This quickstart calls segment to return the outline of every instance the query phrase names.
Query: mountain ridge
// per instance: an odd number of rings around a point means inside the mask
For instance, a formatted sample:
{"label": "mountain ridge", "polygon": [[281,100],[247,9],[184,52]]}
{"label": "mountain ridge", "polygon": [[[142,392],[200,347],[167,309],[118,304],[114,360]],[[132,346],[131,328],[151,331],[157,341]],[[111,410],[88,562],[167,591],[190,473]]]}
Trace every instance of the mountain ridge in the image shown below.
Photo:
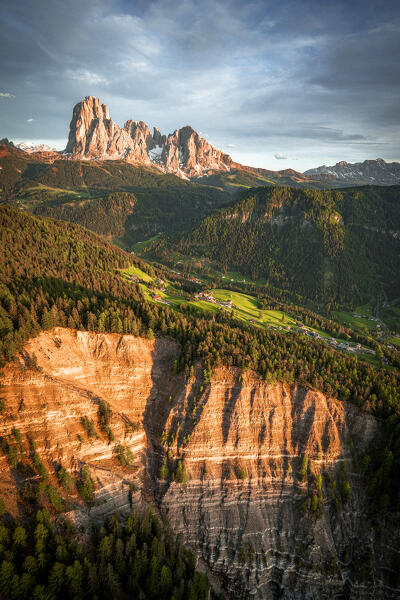
{"label": "mountain ridge", "polygon": [[243,165],[234,161],[231,156],[211,144],[190,125],[186,125],[167,135],[160,132],[155,126],[152,134],[146,122],[129,119],[121,128],[112,120],[108,106],[93,96],[87,96],[74,106],[67,143],[65,151],[57,151],[41,145],[37,147],[24,143],[17,145],[5,138],[0,141],[0,145],[42,156],[48,162],[55,161],[60,159],[93,161],[120,160],[135,166],[153,167],[164,173],[173,174],[183,179],[206,179],[200,182],[209,185],[207,178],[215,175],[232,173],[235,175],[233,185],[242,187],[241,179],[250,175],[257,186],[258,178],[267,177],[274,179],[273,183],[285,178],[285,183],[293,182],[294,185],[312,185],[312,181],[300,173],[293,170],[275,171]]}
{"label": "mountain ridge", "polygon": [[398,184],[400,180],[400,163],[396,162],[386,162],[383,158],[378,158],[356,163],[349,163],[345,161],[340,161],[332,166],[323,165],[312,169],[307,170],[302,174],[314,180],[328,183],[333,181],[350,183],[354,185],[366,184],[391,185]]}
{"label": "mountain ridge", "polygon": [[148,125],[142,121],[127,120],[122,128],[111,119],[108,107],[95,97],[88,96],[74,106],[65,154],[77,159],[98,159],[125,160],[134,164],[149,166],[154,165],[167,172],[174,173],[183,178],[199,176],[210,171],[228,170],[232,161],[231,157],[213,146],[203,138],[189,125],[176,130],[167,136],[162,134],[156,127],[151,135]]}
{"label": "mountain ridge", "polygon": [[186,256],[203,257],[215,262],[223,271],[238,270],[249,275],[253,280],[264,277],[273,285],[287,289],[294,289],[304,296],[322,301],[355,302],[359,304],[384,290],[392,298],[398,297],[400,290],[397,274],[399,267],[400,212],[398,206],[399,186],[370,186],[332,190],[317,190],[275,186],[254,188],[243,192],[234,204],[227,208],[215,211],[206,217],[187,234],[179,236],[161,236],[149,245],[147,252],[164,261],[179,252]]}
{"label": "mountain ridge", "polygon": [[68,160],[103,161],[118,160],[137,166],[155,168],[164,173],[173,174],[182,179],[196,180],[207,185],[214,185],[216,176],[219,185],[232,191],[236,187],[256,187],[264,185],[263,181],[272,184],[280,183],[303,187],[344,187],[358,185],[395,185],[400,183],[400,163],[388,163],[380,158],[352,164],[342,160],[332,166],[323,165],[307,170],[302,173],[290,168],[275,171],[257,167],[247,166],[234,161],[229,154],[212,145],[191,126],[186,125],[168,134],[162,134],[158,128],[154,126],[152,134],[149,127],[144,121],[128,119],[122,127],[115,123],[111,117],[108,106],[93,96],[87,96],[74,106],[70,125],[67,145],[64,151],[58,151],[45,144],[36,145],[31,142],[23,142],[16,144],[6,138],[0,139],[0,146],[4,146],[42,157],[47,163],[61,159]]}

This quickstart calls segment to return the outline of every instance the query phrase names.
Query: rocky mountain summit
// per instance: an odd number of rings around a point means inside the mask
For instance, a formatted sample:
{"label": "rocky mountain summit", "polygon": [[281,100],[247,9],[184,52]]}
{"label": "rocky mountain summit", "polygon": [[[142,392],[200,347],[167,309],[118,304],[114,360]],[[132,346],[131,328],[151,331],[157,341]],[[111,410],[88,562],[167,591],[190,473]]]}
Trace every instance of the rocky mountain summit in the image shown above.
{"label": "rocky mountain summit", "polygon": [[164,135],[155,127],[152,134],[145,122],[129,120],[121,128],[110,117],[108,107],[97,98],[88,96],[74,107],[68,142],[65,153],[74,159],[92,159],[125,160],[133,164],[149,166],[154,165],[167,172],[174,173],[183,178],[199,176],[221,170],[228,171],[232,162],[231,157],[214,147],[189,126],[178,129],[168,136]]}
{"label": "rocky mountain summit", "polygon": [[0,140],[0,146],[4,146],[14,148],[16,148],[15,144],[10,140],[7,138],[3,138],[1,139]]}
{"label": "rocky mountain summit", "polygon": [[396,162],[388,163],[380,157],[374,160],[366,160],[362,162],[350,164],[345,161],[341,161],[332,166],[322,166],[305,171],[304,175],[314,180],[325,181],[328,183],[337,182],[353,185],[367,184],[376,185],[391,185],[400,183],[400,163]]}

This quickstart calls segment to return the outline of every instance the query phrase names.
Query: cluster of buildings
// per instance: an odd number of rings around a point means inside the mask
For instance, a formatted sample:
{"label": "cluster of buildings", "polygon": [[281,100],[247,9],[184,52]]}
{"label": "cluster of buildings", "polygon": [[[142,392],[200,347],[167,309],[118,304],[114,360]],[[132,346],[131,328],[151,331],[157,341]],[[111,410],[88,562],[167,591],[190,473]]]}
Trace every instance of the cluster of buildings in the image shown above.
{"label": "cluster of buildings", "polygon": [[155,284],[157,288],[158,289],[163,292],[164,292],[166,288],[165,283],[166,282],[162,279],[157,278]]}
{"label": "cluster of buildings", "polygon": [[357,313],[353,313],[352,316],[355,317],[360,318],[367,319],[371,321],[378,321],[379,319],[375,317],[366,315],[359,314]]}
{"label": "cluster of buildings", "polygon": [[312,338],[317,339],[329,344],[333,348],[354,354],[363,352],[361,353],[376,354],[373,350],[362,346],[358,342],[355,346],[346,341],[339,341],[332,337],[328,338],[324,337],[317,332],[306,328],[302,323],[298,326],[293,328],[289,327],[286,329],[299,332],[304,334]]}
{"label": "cluster of buildings", "polygon": [[128,279],[130,281],[135,282],[139,282],[139,279],[137,275],[126,275],[126,279]]}
{"label": "cluster of buildings", "polygon": [[[229,279],[229,278],[224,275],[222,275],[222,279]],[[244,279],[241,280],[242,283],[246,283],[246,280]],[[236,281],[232,278],[230,278],[231,283],[232,282]]]}
{"label": "cluster of buildings", "polygon": [[170,301],[169,303],[165,298],[162,297],[158,294],[153,294],[153,300],[160,303],[168,305],[170,305]]}
{"label": "cluster of buildings", "polygon": [[226,308],[232,308],[233,304],[232,300],[225,301],[219,300],[218,300],[210,294],[209,294],[205,292],[198,292],[200,293],[195,293],[195,295],[194,296],[196,300],[200,300],[208,302],[222,306]]}

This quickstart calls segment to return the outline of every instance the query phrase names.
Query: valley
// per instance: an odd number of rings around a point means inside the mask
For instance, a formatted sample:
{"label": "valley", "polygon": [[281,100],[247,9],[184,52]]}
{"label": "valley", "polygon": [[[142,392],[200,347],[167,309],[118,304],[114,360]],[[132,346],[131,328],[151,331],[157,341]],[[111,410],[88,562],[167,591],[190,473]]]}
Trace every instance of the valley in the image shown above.
{"label": "valley", "polygon": [[[276,171],[240,165],[187,125],[166,136],[138,120],[118,126],[97,98],[89,96],[75,106],[66,151],[17,147],[4,139],[0,154],[0,598],[5,600],[65,598],[89,599],[190,600],[304,600],[330,598],[393,600],[399,596],[400,464],[400,238],[399,185],[391,163],[368,161],[357,166],[358,180],[351,165],[341,164],[304,175],[291,169]],[[366,185],[378,168],[385,185]]]}
{"label": "valley", "polygon": [[201,0],[68,0],[1,0],[0,15],[0,600],[400,600],[400,1],[356,2]]}
{"label": "valley", "polygon": [[218,265],[222,271],[239,270],[252,280],[266,278],[270,285],[289,290],[308,299],[338,307],[342,305],[357,306],[386,293],[390,299],[398,298],[399,244],[398,232],[400,227],[398,201],[399,188],[394,186],[386,188],[357,188],[344,191],[301,190],[287,187],[257,188],[245,192],[228,208],[215,210],[187,233],[179,232],[163,235],[149,245],[146,252],[149,257],[171,265],[178,254],[197,260],[204,258]]}
{"label": "valley", "polygon": [[[237,319],[255,327],[276,330],[291,335],[301,335],[324,342],[336,350],[355,354],[377,366],[379,362],[375,357],[376,351],[369,346],[362,346],[358,340],[358,333],[364,333],[366,342],[375,346],[377,337],[383,343],[386,338],[381,338],[376,319],[372,317],[356,318],[347,312],[341,312],[334,315],[347,326],[354,325],[353,338],[349,330],[340,332],[342,337],[333,337],[331,332],[314,327],[306,326],[298,315],[292,316],[287,312],[280,310],[270,310],[261,308],[265,305],[265,300],[259,300],[256,296],[233,291],[226,289],[210,289],[204,290],[204,285],[198,277],[187,276],[186,280],[197,284],[200,290],[191,294],[180,292],[168,278],[164,279],[153,278],[138,267],[131,267],[121,273],[131,282],[138,282],[146,299],[182,310],[191,309],[212,314],[224,311],[228,313],[232,321]],[[395,322],[395,328],[400,331],[400,322]],[[336,326],[339,331],[341,326],[336,322]]]}

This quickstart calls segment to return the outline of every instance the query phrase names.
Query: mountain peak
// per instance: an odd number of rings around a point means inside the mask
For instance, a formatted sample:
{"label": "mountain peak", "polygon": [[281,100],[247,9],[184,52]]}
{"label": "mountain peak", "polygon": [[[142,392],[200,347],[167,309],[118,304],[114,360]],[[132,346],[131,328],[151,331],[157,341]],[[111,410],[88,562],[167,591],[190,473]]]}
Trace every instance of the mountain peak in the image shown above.
{"label": "mountain peak", "polygon": [[109,110],[106,104],[101,103],[98,97],[91,96],[87,96],[75,106],[74,111],[78,107],[82,108],[87,107],[92,110],[93,114],[97,115],[100,118],[109,119]]}
{"label": "mountain peak", "polygon": [[95,97],[88,96],[74,106],[66,152],[73,158],[82,159],[125,160],[135,164],[154,165],[168,172],[174,173],[183,178],[199,176],[212,172],[231,169],[232,158],[213,146],[188,124],[166,137],[155,127],[152,135],[147,124],[142,121],[127,120],[122,128],[113,122],[109,114],[108,107]]}

